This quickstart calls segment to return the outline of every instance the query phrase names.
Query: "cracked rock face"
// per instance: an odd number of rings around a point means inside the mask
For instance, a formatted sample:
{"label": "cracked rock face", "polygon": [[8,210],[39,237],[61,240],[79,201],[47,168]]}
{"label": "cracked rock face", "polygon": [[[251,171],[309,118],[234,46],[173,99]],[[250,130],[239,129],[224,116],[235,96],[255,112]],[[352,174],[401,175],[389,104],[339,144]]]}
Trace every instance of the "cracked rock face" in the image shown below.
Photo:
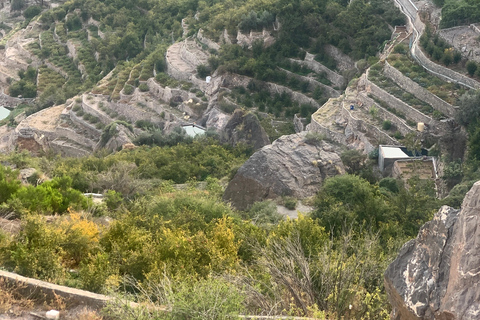
{"label": "cracked rock face", "polygon": [[480,319],[480,180],[472,188],[465,197],[461,210],[457,210],[444,206],[435,215],[433,219],[422,227],[416,239],[407,242],[402,248],[397,258],[388,268],[385,274],[385,285],[389,299],[393,307],[393,319],[433,319],[448,320],[461,319],[466,320]]}
{"label": "cracked rock face", "polygon": [[339,156],[340,150],[325,141],[312,141],[305,143],[307,131],[296,134],[283,136],[253,154],[238,171],[227,187],[223,197],[225,201],[231,202],[233,206],[240,210],[246,210],[255,202],[287,195],[303,198],[314,195],[319,189],[325,179],[345,172],[344,166]]}

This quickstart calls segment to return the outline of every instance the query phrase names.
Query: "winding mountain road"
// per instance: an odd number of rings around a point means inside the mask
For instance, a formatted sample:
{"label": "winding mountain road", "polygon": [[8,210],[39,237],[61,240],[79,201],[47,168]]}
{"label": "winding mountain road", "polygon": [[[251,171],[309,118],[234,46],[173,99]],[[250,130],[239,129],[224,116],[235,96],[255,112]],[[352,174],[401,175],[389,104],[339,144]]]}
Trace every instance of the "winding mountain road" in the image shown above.
{"label": "winding mountain road", "polygon": [[452,70],[444,67],[433,62],[425,56],[418,43],[421,36],[425,28],[424,24],[421,20],[418,13],[418,9],[414,3],[410,0],[394,0],[397,5],[406,16],[413,33],[414,37],[411,43],[410,49],[411,53],[415,60],[429,72],[447,81],[457,83],[471,89],[480,89],[480,82]]}

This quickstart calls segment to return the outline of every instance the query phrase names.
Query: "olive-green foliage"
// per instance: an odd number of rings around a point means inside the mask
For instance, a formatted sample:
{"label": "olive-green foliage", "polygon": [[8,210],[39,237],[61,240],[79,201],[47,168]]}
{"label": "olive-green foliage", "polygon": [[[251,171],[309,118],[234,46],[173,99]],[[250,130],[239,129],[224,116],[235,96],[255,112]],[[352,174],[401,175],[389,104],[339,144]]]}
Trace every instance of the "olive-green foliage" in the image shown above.
{"label": "olive-green foliage", "polygon": [[286,196],[282,199],[285,207],[290,210],[294,210],[296,207],[297,203],[297,199],[293,197]]}
{"label": "olive-green foliage", "polygon": [[[352,229],[354,230],[371,229],[375,232],[380,232],[382,236],[388,238],[397,234],[404,234],[410,236],[415,235],[419,227],[430,218],[433,212],[439,205],[435,199],[435,192],[433,181],[411,178],[408,182],[408,188],[401,186],[397,192],[393,186],[387,186],[387,182],[382,182],[381,189],[356,176],[350,175],[343,175],[326,180],[315,201],[316,209],[311,216],[317,218],[322,225],[333,234],[337,235],[344,230]],[[391,228],[397,224],[403,227],[396,230]]]}
{"label": "olive-green foliage", "polygon": [[318,218],[321,224],[328,230],[334,234],[339,235],[342,231],[351,228],[357,229],[363,226],[372,227],[376,230],[379,230],[381,223],[388,221],[388,215],[389,211],[381,194],[377,188],[366,181],[354,175],[345,175],[327,179],[324,183],[315,201],[317,210],[311,216]]}
{"label": "olive-green foliage", "polygon": [[48,214],[59,213],[64,213],[70,207],[75,207],[79,209],[86,209],[87,205],[87,201],[80,191],[71,188],[72,180],[70,177],[64,177],[60,178],[56,178],[52,180],[44,182],[38,186],[28,186],[20,188],[14,195],[14,199],[20,202],[24,208],[32,212],[36,212]]}
{"label": "olive-green foliage", "polygon": [[[413,236],[435,207],[429,184],[412,178],[407,189],[395,180],[383,179],[379,188],[355,176],[346,175],[327,180],[316,202],[317,208],[311,217],[299,215],[298,219],[284,219],[277,213],[274,202],[256,203],[245,216],[248,220],[242,221],[239,214],[221,200],[221,185],[213,176],[227,175],[231,167],[246,160],[245,150],[223,147],[213,140],[196,139],[190,143],[167,147],[141,147],[108,155],[100,153],[84,158],[52,158],[39,161],[22,156],[21,162],[37,165],[55,179],[35,187],[21,187],[6,200],[14,208],[23,204],[33,211],[61,211],[60,197],[71,199],[70,204],[80,203],[69,194],[70,185],[92,191],[92,187],[102,185],[109,179],[114,182],[105,194],[104,210],[115,219],[102,228],[73,211],[49,223],[39,216],[32,214],[23,215],[24,226],[20,234],[0,242],[0,265],[20,273],[99,292],[120,287],[139,294],[139,301],[149,300],[169,306],[173,313],[158,314],[159,319],[166,317],[213,318],[224,319],[226,314],[271,312],[284,315],[339,318],[347,312],[350,304],[354,305],[353,316],[358,317],[368,315],[368,319],[384,319],[389,310],[382,284],[383,271],[407,236]],[[163,171],[182,171],[171,166],[192,166],[185,171],[186,184],[180,192],[169,182],[157,180]],[[122,185],[137,185],[139,181],[145,181],[151,190],[131,196],[120,190]],[[207,170],[205,190],[195,188],[199,179],[197,165]],[[148,319],[145,309],[124,313],[138,319]],[[16,173],[10,171],[6,176],[15,180]]]}
{"label": "olive-green foliage", "polygon": [[5,248],[9,253],[7,256],[6,266],[12,268],[17,272],[26,276],[35,277],[46,280],[55,281],[64,278],[66,270],[62,267],[61,260],[61,254],[62,250],[61,245],[62,240],[59,234],[55,231],[53,227],[48,225],[43,217],[33,215],[25,217],[23,224],[23,228],[19,235],[11,243],[9,247]]}
{"label": "olive-green foliage", "polygon": [[257,202],[252,205],[248,212],[248,216],[254,224],[259,225],[276,224],[283,219],[283,216],[277,212],[276,204],[272,201],[264,201],[260,202]]}
{"label": "olive-green foliage", "polygon": [[[209,138],[202,138],[186,142],[178,141],[168,147],[140,147],[133,150],[126,150],[104,157],[91,156],[81,159],[57,159],[52,175],[60,177],[65,176],[73,177],[73,187],[84,192],[102,192],[101,186],[106,186],[103,180],[110,180],[112,176],[128,178],[129,183],[142,180],[147,184],[147,179],[158,179],[171,180],[177,183],[184,183],[189,180],[195,179],[198,181],[202,181],[209,177],[221,178],[229,174],[231,169],[242,164],[251,153],[250,149],[240,145],[234,148],[219,145],[218,141]],[[108,189],[114,189],[118,192],[125,190],[122,183],[113,181]],[[114,167],[119,163],[128,164],[124,173],[120,176],[121,167]]]}
{"label": "olive-green foliage", "polygon": [[26,19],[30,19],[36,16],[41,13],[42,9],[40,6],[34,5],[33,6],[29,6],[23,13],[23,14]]}
{"label": "olive-green foliage", "polygon": [[184,319],[184,318],[201,320],[206,319],[218,320],[231,318],[241,313],[244,308],[243,302],[245,297],[240,288],[225,280],[213,278],[214,279],[203,279],[199,281],[190,283],[186,282],[182,282],[179,287],[176,287],[172,297],[168,297],[172,306],[171,313],[166,315],[165,319]]}
{"label": "olive-green foliage", "polygon": [[351,149],[351,150],[344,151],[340,156],[342,161],[345,166],[348,173],[353,174],[359,174],[362,169],[364,168],[366,159],[367,159],[367,155],[355,149]]}
{"label": "olive-green foliage", "polygon": [[436,4],[441,7],[443,6],[442,11],[442,17],[440,25],[441,28],[447,28],[462,25],[466,25],[480,21],[480,6],[477,2],[473,1],[463,0],[459,1],[447,0],[436,0]]}
{"label": "olive-green foliage", "polygon": [[20,188],[20,181],[17,179],[18,175],[18,171],[15,171],[8,167],[0,166],[0,203],[3,203],[12,197],[12,195],[16,193]]}
{"label": "olive-green foliage", "polygon": [[126,320],[169,319],[213,319],[220,320],[234,318],[246,308],[244,306],[245,294],[242,289],[222,277],[210,277],[206,279],[195,280],[190,278],[182,281],[177,281],[165,275],[158,281],[147,281],[142,283],[138,283],[133,279],[134,285],[141,294],[137,295],[137,299],[143,305],[148,305],[153,300],[163,305],[168,306],[169,312],[159,310],[149,309],[148,307],[140,306],[133,308],[128,307],[122,302],[120,298],[109,302],[106,309],[109,315],[116,319],[118,317]]}
{"label": "olive-green foliage", "polygon": [[9,92],[10,96],[16,97],[20,95],[25,98],[34,98],[36,95],[36,77],[37,73],[36,69],[32,67],[28,67],[25,73],[22,69],[19,73],[20,80],[12,84],[9,88]]}

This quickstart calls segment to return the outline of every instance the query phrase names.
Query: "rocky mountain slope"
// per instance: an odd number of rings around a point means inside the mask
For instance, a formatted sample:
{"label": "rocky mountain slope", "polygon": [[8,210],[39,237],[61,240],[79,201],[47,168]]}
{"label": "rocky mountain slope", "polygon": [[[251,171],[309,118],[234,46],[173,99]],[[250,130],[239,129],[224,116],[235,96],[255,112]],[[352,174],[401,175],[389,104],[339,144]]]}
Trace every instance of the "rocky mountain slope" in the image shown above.
{"label": "rocky mountain slope", "polygon": [[480,281],[478,255],[478,243],[479,234],[478,230],[480,206],[479,202],[480,182],[477,182],[467,194],[463,202],[461,210],[457,210],[447,207],[442,207],[435,215],[433,219],[422,227],[416,239],[410,241],[403,246],[397,258],[388,268],[385,274],[385,285],[391,303],[393,307],[393,319],[478,319],[480,312],[479,304],[480,300],[480,292],[478,288]]}

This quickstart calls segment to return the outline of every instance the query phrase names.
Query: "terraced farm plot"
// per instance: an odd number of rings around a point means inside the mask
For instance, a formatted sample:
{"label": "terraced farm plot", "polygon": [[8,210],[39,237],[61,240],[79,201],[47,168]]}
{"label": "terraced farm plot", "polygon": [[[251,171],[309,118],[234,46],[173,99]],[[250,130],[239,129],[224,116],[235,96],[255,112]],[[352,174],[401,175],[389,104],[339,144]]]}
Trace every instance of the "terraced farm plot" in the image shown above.
{"label": "terraced farm plot", "polygon": [[458,100],[461,95],[466,92],[467,89],[457,84],[447,82],[425,71],[422,66],[419,65],[410,59],[406,55],[395,53],[397,54],[391,54],[388,58],[389,63],[403,74],[446,102],[452,105],[458,105]]}
{"label": "terraced farm plot", "polygon": [[39,92],[43,92],[47,87],[52,85],[58,88],[58,87],[62,87],[66,82],[65,78],[57,72],[51,69],[44,65],[38,68],[38,78],[37,89]]}
{"label": "terraced farm plot", "polygon": [[378,64],[371,68],[369,75],[369,79],[377,85],[392,95],[425,114],[430,115],[432,114],[434,110],[432,106],[418,99],[413,95],[407,92],[398,86],[395,82],[383,75],[382,71],[381,73],[382,65]]}

